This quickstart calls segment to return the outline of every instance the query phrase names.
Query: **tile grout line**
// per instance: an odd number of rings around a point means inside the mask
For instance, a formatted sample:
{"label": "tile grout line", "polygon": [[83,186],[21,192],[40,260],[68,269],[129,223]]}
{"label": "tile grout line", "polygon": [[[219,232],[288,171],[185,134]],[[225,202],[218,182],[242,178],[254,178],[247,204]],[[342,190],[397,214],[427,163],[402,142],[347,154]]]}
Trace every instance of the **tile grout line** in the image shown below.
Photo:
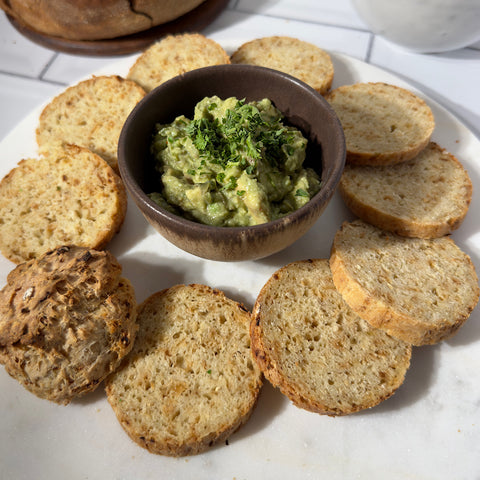
{"label": "tile grout line", "polygon": [[59,54],[58,52],[54,52],[54,53],[51,58],[47,62],[43,68],[40,72],[37,78],[40,80],[45,81],[44,78],[44,76],[47,72],[54,61],[58,58]]}

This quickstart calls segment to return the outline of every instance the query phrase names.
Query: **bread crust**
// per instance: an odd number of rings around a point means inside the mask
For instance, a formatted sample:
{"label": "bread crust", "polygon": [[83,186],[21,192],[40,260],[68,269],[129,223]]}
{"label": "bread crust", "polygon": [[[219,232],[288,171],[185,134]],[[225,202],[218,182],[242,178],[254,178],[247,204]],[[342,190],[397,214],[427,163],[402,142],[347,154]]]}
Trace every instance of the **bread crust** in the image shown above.
{"label": "bread crust", "polygon": [[100,40],[121,37],[143,31],[175,19],[185,14],[202,4],[205,0],[135,0],[131,1],[123,0],[70,0],[5,0],[0,3],[0,7],[18,21],[43,34],[71,40]]}
{"label": "bread crust", "polygon": [[329,92],[326,97],[338,116],[343,126],[346,140],[347,156],[347,163],[354,165],[390,165],[412,159],[420,153],[429,143],[435,124],[433,113],[425,101],[413,93],[403,88],[381,82],[370,82],[341,86]]}
{"label": "bread crust", "polygon": [[261,290],[254,306],[250,328],[254,358],[267,379],[293,402],[298,407],[317,413],[334,416],[350,414],[376,405],[391,396],[401,385],[410,364],[411,346],[400,340],[394,339],[382,331],[373,328],[355,314],[343,300],[333,284],[327,259],[311,259],[292,263],[283,267],[273,274]]}
{"label": "bread crust", "polygon": [[60,404],[67,404],[74,398],[95,390],[105,377],[117,368],[121,360],[132,348],[137,330],[135,293],[129,281],[121,276],[121,267],[117,260],[108,252],[73,246],[63,246],[47,253],[41,257],[19,265],[8,274],[6,286],[0,291],[0,362],[4,364],[7,372],[28,390],[37,396]]}
{"label": "bread crust", "polygon": [[453,336],[469,317],[478,302],[479,296],[478,278],[470,257],[461,250],[449,236],[432,239],[407,238],[383,231],[360,220],[351,222],[345,222],[334,238],[330,260],[333,280],[336,287],[352,310],[375,327],[383,330],[390,335],[416,346],[438,343]]}
{"label": "bread crust", "polygon": [[24,159],[0,181],[0,250],[9,260],[18,263],[38,257],[47,251],[65,244],[72,244],[99,250],[105,248],[123,224],[127,209],[127,194],[121,179],[105,161],[97,155],[86,149],[75,145],[65,145],[38,159]]}
{"label": "bread crust", "polygon": [[467,172],[457,158],[435,143],[431,142],[415,159],[395,165],[385,166],[361,166],[347,165],[339,184],[339,191],[347,207],[357,216],[368,223],[403,236],[425,238],[434,238],[450,234],[461,225],[468,211],[472,196],[472,183]]}
{"label": "bread crust", "polygon": [[250,64],[271,68],[285,72],[303,81],[323,95],[330,90],[334,76],[334,67],[329,54],[317,46],[299,39],[286,36],[272,36],[252,40],[241,45],[231,56],[231,63]]}
{"label": "bread crust", "polygon": [[229,299],[221,292],[204,285],[195,284],[175,286],[153,294],[139,306],[138,317],[140,330],[133,350],[120,369],[106,381],[106,391],[108,399],[121,425],[132,440],[152,453],[171,456],[181,456],[197,454],[225,440],[248,420],[256,404],[262,383],[261,373],[251,356],[248,330],[250,314],[242,305]]}

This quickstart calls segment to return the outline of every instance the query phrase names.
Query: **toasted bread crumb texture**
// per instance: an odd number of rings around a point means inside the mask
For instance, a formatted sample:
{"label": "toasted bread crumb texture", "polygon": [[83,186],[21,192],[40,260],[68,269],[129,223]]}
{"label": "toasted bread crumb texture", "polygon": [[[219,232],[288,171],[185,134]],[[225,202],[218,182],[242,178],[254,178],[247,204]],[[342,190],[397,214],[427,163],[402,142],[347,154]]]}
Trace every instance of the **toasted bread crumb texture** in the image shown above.
{"label": "toasted bread crumb texture", "polygon": [[41,152],[47,151],[59,144],[66,143],[75,144],[89,149],[104,158],[114,170],[118,171],[117,152],[118,142],[121,130],[126,119],[135,106],[145,95],[145,91],[134,82],[125,79],[119,76],[95,76],[70,87],[65,90],[56,97],[45,107],[40,116],[36,134],[37,142]]}
{"label": "toasted bread crumb texture", "polygon": [[148,92],[173,77],[192,70],[203,67],[230,63],[230,58],[224,49],[215,41],[197,33],[188,33],[179,35],[169,35],[151,46],[140,55],[129,71],[127,78],[134,81]]}
{"label": "toasted bread crumb texture", "polygon": [[188,455],[201,452],[214,443],[225,439],[248,419],[257,399],[261,385],[261,374],[251,355],[248,329],[250,314],[239,304],[225,297],[223,293],[202,285],[179,285],[153,295],[139,307],[140,331],[133,350],[124,366],[109,378],[106,389],[109,401],[122,425],[133,440],[153,453],[175,456]]}
{"label": "toasted bread crumb texture", "polygon": [[389,166],[361,166],[347,165],[340,181],[339,190],[347,206],[360,218],[376,226],[402,235],[425,238],[443,236],[458,228],[466,216],[472,197],[472,183],[467,172],[456,158],[432,141],[419,155],[412,160]]}
{"label": "toasted bread crumb texture", "polygon": [[125,188],[120,178],[103,159],[84,148],[66,144],[64,147],[51,152],[48,156],[37,159],[24,159],[4,177],[0,184],[0,249],[5,256],[16,263],[35,258],[46,252],[61,245],[70,244],[98,249],[103,249],[121,227],[125,217],[127,206],[127,197]]}
{"label": "toasted bread crumb texture", "polygon": [[435,125],[432,111],[426,103],[412,92],[396,86],[383,83],[357,83],[357,84],[341,86],[329,92],[326,98],[332,106],[340,119],[345,133],[347,150],[347,163],[379,165],[396,163],[414,158],[428,144]]}
{"label": "toasted bread crumb texture", "polygon": [[320,93],[324,94],[330,89],[334,75],[334,68],[329,54],[320,48],[307,42],[294,38],[283,36],[273,36],[252,40],[240,46],[231,56],[231,62],[238,64],[249,64],[262,66],[285,72],[305,82]]}
{"label": "toasted bread crumb texture", "polygon": [[349,223],[345,222],[334,238],[331,260],[331,266],[335,285],[354,311],[373,325],[383,329],[390,334],[415,345],[432,344],[452,336],[467,319],[478,301],[479,295],[478,279],[473,264],[468,256],[448,236],[432,239],[406,238],[384,231],[359,220]]}
{"label": "toasted bread crumb texture", "polygon": [[252,350],[265,376],[298,406],[314,412],[332,415],[344,415],[374,406],[391,395],[402,383],[410,362],[411,346],[388,335],[381,330],[375,329],[352,312],[334,286],[327,259],[317,259],[292,263],[280,269],[273,275],[260,292],[254,308],[251,326]]}
{"label": "toasted bread crumb texture", "polygon": [[94,390],[105,377],[117,368],[122,358],[131,350],[137,329],[135,293],[129,281],[121,276],[121,267],[111,254],[78,247],[61,247],[37,259],[19,265],[8,275],[7,284],[0,293],[0,362],[4,364],[7,372],[33,394],[60,404],[67,404],[75,397]]}

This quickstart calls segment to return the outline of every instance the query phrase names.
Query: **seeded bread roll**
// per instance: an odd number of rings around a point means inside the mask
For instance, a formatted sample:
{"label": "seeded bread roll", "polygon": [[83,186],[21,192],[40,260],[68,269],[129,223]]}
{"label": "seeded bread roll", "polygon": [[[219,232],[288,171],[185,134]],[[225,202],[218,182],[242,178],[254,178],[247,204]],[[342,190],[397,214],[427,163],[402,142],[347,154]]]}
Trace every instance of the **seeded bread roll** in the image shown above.
{"label": "seeded bread roll", "polygon": [[117,153],[118,141],[121,130],[126,119],[135,106],[145,96],[145,91],[134,82],[126,80],[119,76],[95,76],[66,89],[51,101],[42,111],[36,131],[36,138],[41,152],[47,152],[58,145],[65,143],[78,145],[87,148],[102,157],[118,173]]}
{"label": "seeded bread roll", "polygon": [[390,335],[415,345],[433,344],[453,336],[469,317],[479,298],[478,278],[470,258],[448,236],[432,239],[409,238],[386,232],[360,220],[349,223],[344,223],[334,238],[330,262],[334,283],[345,300],[354,311],[373,326],[382,329]]}
{"label": "seeded bread roll", "polygon": [[188,33],[179,35],[170,35],[152,45],[141,54],[130,69],[127,78],[136,82],[147,92],[152,90],[159,85],[172,78],[188,71],[203,67],[230,63],[229,57],[225,50],[215,41],[197,33]]}
{"label": "seeded bread roll", "polygon": [[262,66],[285,72],[303,81],[322,94],[327,93],[331,86],[334,75],[334,68],[329,53],[314,45],[296,38],[284,36],[273,36],[252,40],[240,46],[231,56],[231,62],[237,64],[249,64]]}
{"label": "seeded bread roll", "polygon": [[103,159],[86,149],[73,145],[66,145],[39,159],[24,159],[4,177],[0,184],[0,249],[5,256],[13,262],[18,263],[35,258],[49,250],[65,244],[72,244],[98,249],[104,248],[122,226],[125,217],[127,206],[127,195],[121,179]]}
{"label": "seeded bread roll", "polygon": [[261,385],[261,374],[252,358],[248,331],[250,315],[241,305],[229,299],[221,292],[202,285],[179,285],[152,295],[139,306],[138,317],[140,328],[134,349],[120,369],[108,379],[106,386],[108,399],[123,428],[136,443],[153,453],[174,456],[192,455],[203,451],[213,444],[224,440],[246,422],[255,406]]}
{"label": "seeded bread roll", "polygon": [[418,156],[409,161],[394,165],[377,167],[347,165],[341,178],[339,190],[346,205],[353,213],[363,220],[378,227],[404,236],[424,238],[438,237],[451,233],[461,225],[467,213],[472,197],[472,183],[466,171],[456,158],[432,141]]}
{"label": "seeded bread roll", "polygon": [[131,350],[137,329],[135,293],[129,281],[121,276],[121,266],[111,254],[81,247],[61,247],[35,259],[17,266],[7,277],[7,284],[0,293],[0,362],[5,365],[6,371],[28,390],[37,396],[60,404],[67,404],[74,398],[94,390],[105,377],[116,369],[123,357]]}
{"label": "seeded bread roll", "polygon": [[384,165],[397,163],[411,159],[421,152],[428,144],[435,126],[433,114],[429,106],[421,99],[410,91],[396,86],[383,83],[357,83],[357,84],[341,86],[330,92],[326,97],[338,116],[342,124],[346,138],[347,158],[347,163],[361,165]]}
{"label": "seeded bread roll", "polygon": [[344,301],[334,286],[327,259],[316,259],[291,263],[274,273],[260,292],[254,307],[251,325],[252,351],[259,366],[268,380],[282,391],[296,406],[313,412],[335,416],[348,414],[374,406],[392,395],[402,383],[410,363],[411,346],[372,327],[353,312]]}

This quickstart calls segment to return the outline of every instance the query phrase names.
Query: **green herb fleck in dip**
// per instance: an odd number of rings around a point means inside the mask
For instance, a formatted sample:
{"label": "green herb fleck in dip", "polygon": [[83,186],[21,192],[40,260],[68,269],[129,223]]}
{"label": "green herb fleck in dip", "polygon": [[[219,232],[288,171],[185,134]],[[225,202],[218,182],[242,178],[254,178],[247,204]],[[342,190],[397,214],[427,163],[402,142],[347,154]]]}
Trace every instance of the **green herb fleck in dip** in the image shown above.
{"label": "green herb fleck in dip", "polygon": [[320,178],[314,170],[302,167],[306,153],[307,141],[298,129],[282,124],[282,115],[269,99],[247,103],[234,97],[223,100],[215,96],[205,98],[196,105],[193,121],[181,115],[168,125],[157,125],[152,146],[152,150],[161,181],[161,191],[149,194],[151,199],[170,211],[201,223],[217,226],[248,226],[264,223],[281,217],[305,205],[320,189]]}

